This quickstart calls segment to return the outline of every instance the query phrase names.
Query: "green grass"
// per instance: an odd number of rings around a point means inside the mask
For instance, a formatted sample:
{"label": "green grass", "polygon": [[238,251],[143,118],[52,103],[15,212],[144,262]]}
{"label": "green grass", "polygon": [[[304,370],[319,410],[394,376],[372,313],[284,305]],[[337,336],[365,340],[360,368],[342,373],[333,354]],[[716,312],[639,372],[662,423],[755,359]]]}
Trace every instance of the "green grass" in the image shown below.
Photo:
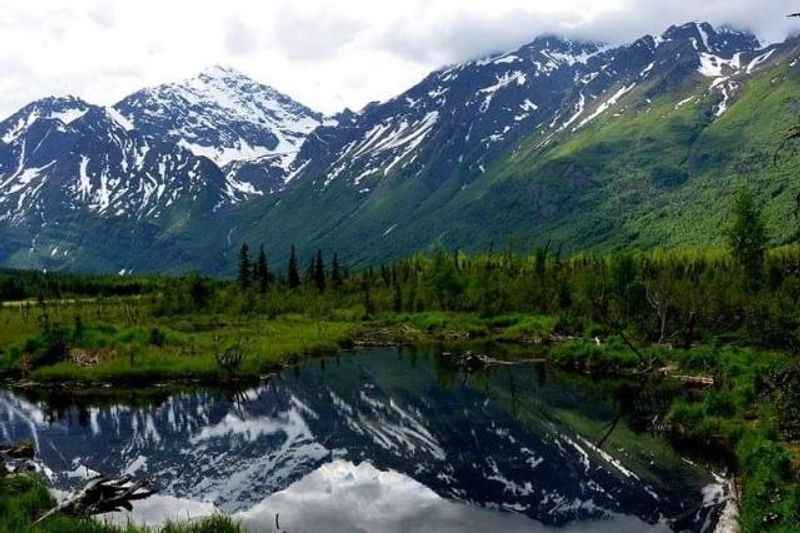
{"label": "green grass", "polygon": [[[665,418],[673,442],[714,459],[733,461],[742,484],[741,523],[744,532],[776,531],[789,533],[800,530],[800,452],[778,428],[779,413],[773,396],[759,385],[763,376],[789,368],[794,363],[785,353],[735,347],[720,348],[704,345],[687,350],[667,350],[659,347],[641,348],[641,352],[658,363],[674,365],[685,374],[713,376],[717,382],[715,387],[700,394],[683,392],[672,399]],[[549,359],[558,366],[596,374],[623,375],[641,368],[641,362],[619,339],[612,337],[601,345],[585,340],[570,341],[554,347]]]}
{"label": "green grass", "polygon": [[143,528],[130,525],[121,527],[105,524],[93,519],[79,519],[57,515],[35,526],[31,525],[36,519],[55,505],[55,501],[42,481],[35,477],[24,475],[18,475],[0,479],[0,533],[20,533],[24,532],[37,533],[240,533],[244,530],[229,518],[222,516],[215,516],[184,523],[168,523],[160,528]]}
{"label": "green grass", "polygon": [[[166,319],[149,318],[146,325],[128,326],[107,321],[85,322],[81,334],[76,337],[75,326],[66,321],[60,327],[71,352],[78,350],[101,359],[97,365],[80,367],[69,361],[48,364],[46,355],[52,334],[32,334],[36,327],[19,328],[29,335],[7,335],[16,341],[0,353],[0,371],[44,382],[80,381],[139,383],[144,384],[165,380],[197,379],[204,381],[218,381],[224,378],[253,378],[269,372],[301,356],[335,352],[350,341],[357,326],[352,322],[319,320],[291,314],[273,320],[265,317],[237,316],[192,315]],[[239,344],[245,355],[240,367],[232,374],[219,367],[215,356],[228,348]],[[13,320],[7,330],[27,322],[17,314],[9,313]],[[28,359],[34,367],[24,375],[19,367]]]}
{"label": "green grass", "polygon": [[557,317],[540,315],[528,315],[526,316],[511,316],[499,317],[492,322],[497,325],[508,324],[505,328],[502,333],[497,336],[498,340],[514,342],[535,342],[544,340],[553,334],[558,321]]}
{"label": "green grass", "polygon": [[407,325],[432,336],[440,338],[454,337],[473,338],[486,337],[489,333],[487,322],[474,313],[462,313],[439,311],[431,311],[416,313],[392,313],[379,317],[379,322],[397,325]]}

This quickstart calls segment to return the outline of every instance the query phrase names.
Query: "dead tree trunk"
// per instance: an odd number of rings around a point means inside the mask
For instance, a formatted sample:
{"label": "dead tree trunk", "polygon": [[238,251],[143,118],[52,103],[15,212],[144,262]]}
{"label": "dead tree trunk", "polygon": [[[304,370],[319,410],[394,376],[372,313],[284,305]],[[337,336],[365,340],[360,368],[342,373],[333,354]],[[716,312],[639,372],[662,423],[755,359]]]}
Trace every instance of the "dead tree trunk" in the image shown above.
{"label": "dead tree trunk", "polygon": [[35,525],[56,514],[61,513],[71,516],[89,516],[124,510],[132,511],[131,502],[147,498],[156,492],[143,480],[133,481],[130,475],[124,475],[118,478],[111,478],[101,475],[89,480],[85,487],[72,495],[36,520]]}

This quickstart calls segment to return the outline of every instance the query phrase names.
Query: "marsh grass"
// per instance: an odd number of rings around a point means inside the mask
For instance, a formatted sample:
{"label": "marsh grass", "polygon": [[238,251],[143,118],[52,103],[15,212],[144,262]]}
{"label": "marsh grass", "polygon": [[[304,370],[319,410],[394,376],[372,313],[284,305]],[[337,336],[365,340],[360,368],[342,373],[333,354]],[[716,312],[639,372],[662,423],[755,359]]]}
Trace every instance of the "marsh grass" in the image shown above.
{"label": "marsh grass", "polygon": [[[213,381],[223,377],[224,372],[218,366],[216,354],[238,343],[243,345],[245,356],[236,376],[244,378],[255,377],[274,370],[282,364],[304,355],[335,352],[348,342],[355,327],[353,323],[310,319],[299,315],[287,315],[274,320],[263,317],[198,316],[147,320],[147,324],[129,325],[104,319],[97,321],[82,320],[80,337],[75,339],[74,328],[66,321],[60,323],[71,351],[79,350],[96,358],[95,365],[79,366],[69,359],[49,364],[35,365],[48,350],[51,335],[37,331],[36,327],[25,327],[32,319],[26,319],[17,311],[4,310],[3,315],[9,328],[22,333],[5,335],[14,340],[0,356],[0,371],[19,375],[25,372],[21,363],[30,360],[35,366],[23,376],[39,381],[82,381],[148,383],[163,380],[193,379]],[[68,310],[63,309],[64,316],[71,316]]]}

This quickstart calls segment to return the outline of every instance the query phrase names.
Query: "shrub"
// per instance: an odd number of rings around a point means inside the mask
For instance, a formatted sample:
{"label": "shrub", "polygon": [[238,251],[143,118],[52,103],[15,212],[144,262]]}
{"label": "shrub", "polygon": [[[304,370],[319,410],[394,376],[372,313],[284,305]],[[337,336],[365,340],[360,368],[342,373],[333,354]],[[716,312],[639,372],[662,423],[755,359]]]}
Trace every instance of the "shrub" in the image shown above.
{"label": "shrub", "polygon": [[148,343],[154,346],[161,347],[166,345],[167,341],[166,334],[162,330],[157,327],[153,327],[150,331]]}

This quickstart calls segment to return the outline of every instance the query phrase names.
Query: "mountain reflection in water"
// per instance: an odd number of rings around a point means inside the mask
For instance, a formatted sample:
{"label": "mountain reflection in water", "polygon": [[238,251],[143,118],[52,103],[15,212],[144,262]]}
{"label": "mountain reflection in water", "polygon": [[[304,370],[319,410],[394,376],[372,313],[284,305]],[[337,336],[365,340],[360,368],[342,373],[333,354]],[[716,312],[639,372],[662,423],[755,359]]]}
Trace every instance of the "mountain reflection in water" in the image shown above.
{"label": "mountain reflection in water", "polygon": [[151,523],[220,511],[233,513],[249,527],[274,528],[276,513],[286,531],[481,531],[495,528],[501,531],[705,531],[713,529],[710,500],[720,497],[713,477],[676,455],[664,442],[652,436],[633,432],[623,420],[602,448],[594,445],[616,418],[610,394],[597,382],[558,374],[546,375],[541,367],[516,366],[465,377],[430,351],[374,349],[312,362],[287,371],[261,387],[233,394],[207,390],[177,393],[129,405],[116,401],[67,402],[64,398],[41,398],[0,391],[0,434],[5,441],[32,439],[55,487],[67,489],[91,472],[144,474],[161,488],[160,495],[135,507],[135,520]]}

